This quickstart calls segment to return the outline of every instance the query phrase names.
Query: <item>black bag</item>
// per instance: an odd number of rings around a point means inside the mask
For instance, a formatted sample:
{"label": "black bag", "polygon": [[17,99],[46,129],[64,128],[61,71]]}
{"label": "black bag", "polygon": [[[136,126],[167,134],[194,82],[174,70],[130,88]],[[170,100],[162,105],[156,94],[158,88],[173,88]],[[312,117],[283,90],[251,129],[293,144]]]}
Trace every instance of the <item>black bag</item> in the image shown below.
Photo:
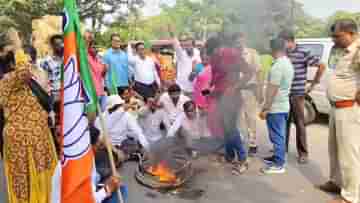
{"label": "black bag", "polygon": [[49,112],[52,110],[53,100],[47,93],[38,83],[38,82],[31,78],[28,84],[33,93],[36,97],[38,101],[45,111]]}

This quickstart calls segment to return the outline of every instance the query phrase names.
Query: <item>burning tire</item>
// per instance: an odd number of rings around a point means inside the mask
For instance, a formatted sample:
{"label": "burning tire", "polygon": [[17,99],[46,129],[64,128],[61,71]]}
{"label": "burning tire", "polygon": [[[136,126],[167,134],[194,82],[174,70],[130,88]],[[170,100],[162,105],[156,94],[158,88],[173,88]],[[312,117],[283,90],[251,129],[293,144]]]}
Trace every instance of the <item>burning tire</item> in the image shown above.
{"label": "burning tire", "polygon": [[171,166],[171,167],[164,162],[161,162],[155,165],[154,165],[149,161],[140,161],[139,165],[135,173],[135,177],[138,182],[143,185],[150,188],[159,190],[164,189],[173,189],[179,187],[188,181],[193,175],[193,170],[191,162],[187,158],[183,157],[175,157]]}

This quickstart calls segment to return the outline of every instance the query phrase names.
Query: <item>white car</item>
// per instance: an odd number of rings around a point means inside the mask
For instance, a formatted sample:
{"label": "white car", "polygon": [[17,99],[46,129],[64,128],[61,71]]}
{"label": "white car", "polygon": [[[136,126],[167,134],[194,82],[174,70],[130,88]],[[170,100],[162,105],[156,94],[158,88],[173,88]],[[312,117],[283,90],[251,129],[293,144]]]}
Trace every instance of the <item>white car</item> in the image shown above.
{"label": "white car", "polygon": [[[319,113],[322,114],[328,114],[331,107],[329,101],[327,97],[327,92],[328,84],[330,77],[333,73],[335,65],[332,61],[335,54],[334,44],[331,38],[320,38],[316,39],[300,39],[296,41],[298,45],[302,47],[311,52],[311,54],[316,56],[320,58],[321,62],[326,65],[326,69],[321,79],[320,84],[318,84],[310,94],[306,95],[305,110],[305,123],[308,124],[314,121]],[[316,73],[317,68],[313,67],[309,67],[308,72],[308,82],[313,79]]]}

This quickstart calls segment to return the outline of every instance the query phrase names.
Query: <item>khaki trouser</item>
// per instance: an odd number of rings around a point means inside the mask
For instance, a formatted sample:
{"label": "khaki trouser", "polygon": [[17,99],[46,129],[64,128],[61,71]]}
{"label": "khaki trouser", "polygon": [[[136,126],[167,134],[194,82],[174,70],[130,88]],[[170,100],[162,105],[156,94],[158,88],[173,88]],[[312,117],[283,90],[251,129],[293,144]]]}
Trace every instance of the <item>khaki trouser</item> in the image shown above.
{"label": "khaki trouser", "polygon": [[341,186],[342,190],[341,194],[343,198],[353,203],[360,203],[360,107],[356,105],[355,107],[338,109],[332,108],[330,116],[329,130],[330,128],[329,140],[330,173],[330,180]]}
{"label": "khaki trouser", "polygon": [[258,111],[257,105],[258,105],[256,97],[253,91],[246,90],[242,90],[241,92],[244,99],[243,100],[243,105],[241,105],[239,123],[240,121],[240,128],[247,131],[249,138],[248,143],[249,141],[249,147],[255,147],[257,146],[256,139],[256,124],[257,116],[259,112]]}

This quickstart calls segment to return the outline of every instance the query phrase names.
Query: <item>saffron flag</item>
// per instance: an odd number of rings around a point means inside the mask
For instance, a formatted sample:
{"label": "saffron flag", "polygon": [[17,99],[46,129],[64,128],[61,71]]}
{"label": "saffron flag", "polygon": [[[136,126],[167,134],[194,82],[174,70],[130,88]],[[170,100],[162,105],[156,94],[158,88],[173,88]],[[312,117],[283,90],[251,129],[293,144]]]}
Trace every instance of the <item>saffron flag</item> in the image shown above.
{"label": "saffron flag", "polygon": [[63,19],[64,27],[64,65],[62,70],[61,113],[61,132],[63,138],[62,164],[61,203],[95,203],[92,188],[92,180],[91,176],[94,168],[94,157],[91,148],[88,123],[86,112],[95,112],[97,103],[95,90],[90,73],[87,57],[87,50],[80,31],[80,23],[75,0],[64,0],[64,15]]}

